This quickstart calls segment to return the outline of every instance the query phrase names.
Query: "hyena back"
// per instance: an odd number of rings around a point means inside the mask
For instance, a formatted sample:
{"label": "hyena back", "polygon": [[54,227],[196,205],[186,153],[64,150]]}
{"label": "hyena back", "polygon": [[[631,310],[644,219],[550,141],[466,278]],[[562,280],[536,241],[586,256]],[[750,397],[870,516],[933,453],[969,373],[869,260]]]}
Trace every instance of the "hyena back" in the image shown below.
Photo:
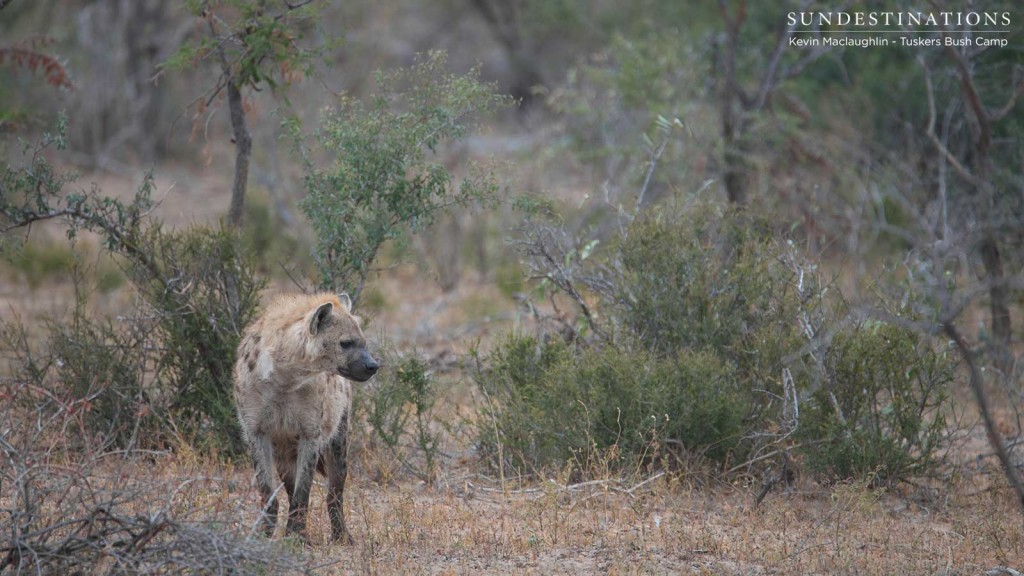
{"label": "hyena back", "polygon": [[358,318],[351,314],[351,299],[347,296],[323,293],[311,295],[284,295],[274,300],[262,315],[246,329],[239,347],[234,372],[234,396],[243,434],[252,455],[263,504],[263,529],[269,537],[274,531],[277,515],[275,468],[289,496],[287,532],[300,534],[304,531],[313,474],[317,469],[328,478],[327,502],[334,541],[352,542],[343,519],[343,492],[347,473],[346,454],[352,391],[350,381],[364,382],[375,374],[380,364],[368,353]]}

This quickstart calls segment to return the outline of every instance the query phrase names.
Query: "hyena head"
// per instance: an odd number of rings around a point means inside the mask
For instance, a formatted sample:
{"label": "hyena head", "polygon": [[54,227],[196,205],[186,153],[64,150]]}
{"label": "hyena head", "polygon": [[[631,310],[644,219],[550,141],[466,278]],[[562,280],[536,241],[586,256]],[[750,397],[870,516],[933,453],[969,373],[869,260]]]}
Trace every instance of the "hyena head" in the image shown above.
{"label": "hyena head", "polygon": [[340,307],[331,302],[322,303],[309,317],[309,330],[312,337],[309,343],[311,355],[316,368],[325,372],[335,372],[348,379],[360,382],[368,381],[378,370],[379,364],[367,351],[365,339],[359,325],[359,319],[351,314],[351,300],[347,294],[343,293],[338,295]]}

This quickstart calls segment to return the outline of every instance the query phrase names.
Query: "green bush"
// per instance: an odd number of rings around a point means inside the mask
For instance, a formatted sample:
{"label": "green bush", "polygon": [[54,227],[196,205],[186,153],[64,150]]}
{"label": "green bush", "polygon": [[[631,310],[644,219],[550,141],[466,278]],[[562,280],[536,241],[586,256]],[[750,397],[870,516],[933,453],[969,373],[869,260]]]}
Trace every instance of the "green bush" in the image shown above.
{"label": "green bush", "polygon": [[[447,72],[445,54],[433,52],[408,69],[376,74],[377,94],[366,102],[343,95],[324,118],[315,136],[320,148],[331,158],[325,167],[315,158],[320,152],[299,147],[304,160],[306,196],[300,204],[317,236],[316,259],[321,288],[348,292],[357,300],[385,242],[402,243],[411,232],[422,231],[449,208],[494,198],[498,188],[491,174],[474,167],[457,183],[435,155],[445,146],[470,134],[482,117],[511,102],[495,92],[494,87],[480,81],[476,70],[460,77]],[[300,141],[298,129],[293,125],[294,136]]]}
{"label": "green bush", "polygon": [[801,434],[807,441],[803,450],[810,468],[823,477],[837,479],[870,479],[874,484],[885,485],[896,480],[931,473],[938,461],[938,453],[947,435],[944,407],[948,398],[947,386],[953,379],[955,364],[946,352],[937,352],[911,331],[890,325],[870,324],[855,326],[836,335],[826,355],[829,381],[812,395],[809,409],[805,411]]}
{"label": "green bush", "polygon": [[[879,481],[928,473],[939,459],[945,437],[944,386],[953,377],[948,361],[910,332],[889,326],[846,326],[845,303],[836,288],[823,288],[814,265],[803,260],[790,243],[773,240],[770,226],[753,216],[701,203],[680,212],[670,209],[640,216],[607,248],[586,258],[547,259],[554,270],[533,270],[543,277],[557,276],[560,289],[592,287],[600,298],[591,298],[592,316],[599,319],[602,338],[577,338],[575,346],[514,336],[478,360],[477,383],[489,401],[477,431],[482,456],[507,470],[532,471],[573,460],[585,464],[613,448],[629,466],[674,446],[722,463],[802,446],[811,471],[825,477],[869,477]],[[568,245],[586,245],[576,238]]]}
{"label": "green bush", "polygon": [[613,447],[628,466],[671,449],[723,462],[745,457],[756,445],[749,440],[780,417],[778,404],[771,400],[783,394],[782,375],[784,367],[805,385],[808,380],[804,347],[808,344],[798,320],[815,316],[823,302],[808,278],[806,294],[798,294],[795,267],[787,265],[783,249],[771,239],[766,223],[707,204],[680,214],[672,210],[642,215],[607,249],[555,271],[565,285],[601,286],[601,331],[615,338],[580,341],[578,349],[555,343],[513,337],[487,357],[477,382],[491,401],[478,437],[484,455],[493,460],[499,447],[506,467],[528,471],[575,458],[585,462]]}
{"label": "green bush", "polygon": [[803,302],[796,289],[796,272],[784,264],[783,251],[769,235],[767,225],[752,218],[707,206],[679,214],[668,211],[655,215],[647,215],[633,223],[622,246],[623,275],[617,287],[624,325],[648,348],[660,355],[672,355],[683,349],[707,351],[730,363],[747,385],[779,392],[781,368],[794,364],[792,357],[807,343],[798,321],[799,315],[821,305],[821,294],[810,289],[811,298]]}
{"label": "green bush", "polygon": [[[664,456],[661,446],[671,444],[719,461],[729,456],[738,448],[742,433],[742,417],[748,410],[744,396],[736,387],[733,372],[711,354],[682,352],[671,358],[661,358],[641,349],[612,348],[575,350],[560,341],[541,342],[529,336],[510,336],[485,358],[478,358],[477,383],[488,401],[477,424],[478,448],[487,462],[508,472],[527,473],[571,463],[578,473],[600,461],[626,468]],[[608,455],[618,455],[618,461],[607,462]]]}
{"label": "green bush", "polygon": [[229,452],[240,452],[244,450],[232,399],[232,371],[237,346],[243,330],[255,317],[263,282],[257,275],[255,259],[242,246],[238,235],[233,229],[197,227],[180,231],[165,231],[153,224],[141,236],[141,245],[155,269],[136,261],[132,268],[134,284],[151,310],[155,319],[152,336],[159,347],[156,363],[156,375],[162,388],[172,399],[167,408],[181,430],[202,444]]}
{"label": "green bush", "polygon": [[365,393],[356,395],[355,412],[369,424],[372,433],[371,442],[378,442],[408,470],[426,482],[432,482],[436,476],[440,436],[435,426],[445,426],[436,415],[436,405],[439,394],[437,382],[432,378],[428,364],[415,353],[400,355],[391,350],[386,349],[380,353],[382,369],[374,379],[374,383]]}

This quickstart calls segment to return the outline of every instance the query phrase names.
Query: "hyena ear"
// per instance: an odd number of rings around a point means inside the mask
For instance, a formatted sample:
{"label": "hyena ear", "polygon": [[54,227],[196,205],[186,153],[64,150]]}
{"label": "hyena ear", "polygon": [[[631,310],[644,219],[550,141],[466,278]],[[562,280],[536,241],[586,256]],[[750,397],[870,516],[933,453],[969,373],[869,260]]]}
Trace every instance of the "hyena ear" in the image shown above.
{"label": "hyena ear", "polygon": [[315,336],[324,326],[330,316],[333,309],[333,303],[327,302],[319,306],[313,314],[310,321],[309,329],[311,334]]}
{"label": "hyena ear", "polygon": [[351,313],[352,309],[352,301],[349,295],[345,292],[338,293],[338,298],[340,301],[342,306],[347,312]]}

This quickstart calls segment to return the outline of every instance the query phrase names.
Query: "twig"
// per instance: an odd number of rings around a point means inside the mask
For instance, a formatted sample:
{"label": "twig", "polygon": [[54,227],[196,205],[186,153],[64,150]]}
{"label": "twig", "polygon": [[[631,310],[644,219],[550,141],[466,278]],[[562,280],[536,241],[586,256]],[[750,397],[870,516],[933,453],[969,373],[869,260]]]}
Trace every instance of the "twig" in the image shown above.
{"label": "twig", "polygon": [[665,136],[660,143],[652,155],[648,163],[648,167],[644,181],[638,194],[633,213],[632,220],[635,220],[638,215],[648,190],[657,165],[665,150],[669,141],[668,136]]}
{"label": "twig", "polygon": [[970,172],[949,150],[945,145],[938,137],[935,131],[936,113],[934,90],[931,79],[931,74],[926,62],[920,57],[918,61],[924,69],[925,82],[929,111],[929,118],[926,131],[926,135],[956,172],[973,186],[982,187],[984,183]]}
{"label": "twig", "polygon": [[748,467],[753,464],[790,451],[806,445],[801,443],[772,451],[750,459],[729,469],[725,475],[728,476],[733,473]]}
{"label": "twig", "polygon": [[665,471],[661,471],[645,480],[624,491],[625,493],[631,495],[637,490],[646,485],[659,479],[667,473]]}

